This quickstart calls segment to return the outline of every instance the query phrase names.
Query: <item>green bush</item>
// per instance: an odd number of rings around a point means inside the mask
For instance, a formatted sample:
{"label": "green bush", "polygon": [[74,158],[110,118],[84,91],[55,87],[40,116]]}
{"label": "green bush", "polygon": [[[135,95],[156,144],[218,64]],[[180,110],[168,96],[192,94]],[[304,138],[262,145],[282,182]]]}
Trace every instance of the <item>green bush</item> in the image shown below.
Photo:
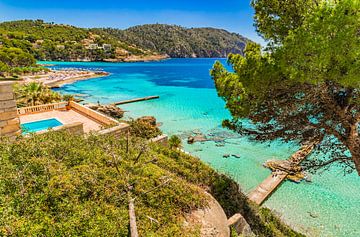
{"label": "green bush", "polygon": [[19,137],[14,143],[0,138],[0,236],[128,236],[128,197],[135,198],[135,205],[140,236],[199,236],[199,227],[184,228],[184,215],[192,210],[203,207],[207,204],[204,189],[213,195],[220,203],[229,217],[240,212],[247,220],[255,234],[259,236],[302,236],[286,226],[268,210],[249,203],[245,195],[240,192],[238,184],[226,176],[218,173],[196,158],[166,147],[155,144],[147,145],[147,141],[140,137],[116,138],[108,135],[102,136],[91,134],[87,137],[71,135],[65,132],[51,132],[41,135],[33,136],[27,139]]}
{"label": "green bush", "polygon": [[177,136],[176,135],[172,135],[169,140],[168,143],[170,148],[180,148],[182,143],[181,139]]}
{"label": "green bush", "polygon": [[91,135],[86,138],[79,136],[74,136],[61,132],[51,132],[43,135],[34,136],[28,139],[19,139],[13,143],[3,140],[0,144],[0,204],[0,235],[10,236],[127,236],[129,219],[128,214],[128,194],[135,198],[135,205],[140,236],[195,236],[198,231],[197,227],[185,230],[183,226],[184,214],[192,210],[206,205],[206,197],[199,187],[186,181],[184,178],[157,165],[154,159],[160,155],[162,159],[167,159],[150,147],[146,147],[146,151],[138,159],[138,155],[144,148],[145,141],[139,138],[130,137],[128,153],[126,147],[127,141],[109,136],[101,136]]}
{"label": "green bush", "polygon": [[144,138],[148,139],[156,137],[162,134],[161,130],[156,126],[154,126],[146,122],[141,121],[137,120],[131,120],[133,121],[129,121],[130,126],[130,131],[133,136]]}

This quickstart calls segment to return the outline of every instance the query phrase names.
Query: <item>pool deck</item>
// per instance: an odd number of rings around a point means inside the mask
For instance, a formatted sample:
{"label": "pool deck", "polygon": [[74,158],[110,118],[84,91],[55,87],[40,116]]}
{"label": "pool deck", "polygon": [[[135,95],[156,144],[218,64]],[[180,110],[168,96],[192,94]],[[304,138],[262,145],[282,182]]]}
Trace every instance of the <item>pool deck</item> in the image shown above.
{"label": "pool deck", "polygon": [[67,124],[71,124],[76,122],[80,122],[83,123],[85,133],[88,133],[92,131],[98,131],[102,129],[103,125],[94,120],[93,120],[86,116],[73,110],[54,110],[45,112],[26,115],[21,115],[20,118],[20,122],[21,124],[25,123],[32,122],[54,118],[58,120],[65,125]]}

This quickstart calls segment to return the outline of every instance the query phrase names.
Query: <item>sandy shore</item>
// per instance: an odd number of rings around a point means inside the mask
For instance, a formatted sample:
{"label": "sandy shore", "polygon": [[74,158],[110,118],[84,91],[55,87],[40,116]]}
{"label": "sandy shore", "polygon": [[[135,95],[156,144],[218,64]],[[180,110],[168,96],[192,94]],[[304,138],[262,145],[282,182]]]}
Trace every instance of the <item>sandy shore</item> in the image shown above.
{"label": "sandy shore", "polygon": [[109,73],[100,71],[88,71],[72,69],[73,70],[52,70],[46,73],[29,76],[24,76],[20,79],[22,79],[24,83],[34,82],[43,83],[43,84],[53,88],[54,87],[58,87],[67,84],[82,80],[85,80],[93,78],[101,77],[109,75]]}

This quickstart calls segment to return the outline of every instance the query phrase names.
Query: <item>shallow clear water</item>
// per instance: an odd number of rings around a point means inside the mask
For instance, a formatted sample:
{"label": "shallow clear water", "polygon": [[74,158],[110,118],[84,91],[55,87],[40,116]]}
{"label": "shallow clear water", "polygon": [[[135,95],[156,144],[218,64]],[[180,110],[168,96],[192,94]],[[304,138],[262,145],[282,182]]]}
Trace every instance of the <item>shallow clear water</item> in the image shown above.
{"label": "shallow clear water", "polygon": [[52,119],[42,120],[38,121],[21,124],[21,129],[22,127],[23,134],[34,133],[36,132],[45,130],[63,125],[61,122],[54,118]]}
{"label": "shallow clear water", "polygon": [[[167,134],[176,134],[185,138],[194,131],[226,140],[220,143],[212,141],[191,145],[183,144],[186,150],[199,157],[216,169],[230,175],[239,182],[244,192],[248,192],[254,188],[270,174],[268,170],[262,167],[262,163],[268,159],[287,159],[298,147],[293,144],[283,144],[276,142],[269,144],[257,144],[221,128],[222,119],[230,117],[223,101],[218,97],[212,81],[209,75],[209,71],[215,60],[211,59],[173,59],[161,62],[137,63],[56,63],[56,68],[69,67],[102,69],[112,74],[106,77],[77,82],[58,89],[61,93],[81,94],[87,102],[94,102],[108,103],[128,99],[153,95],[159,95],[160,99],[121,106],[129,116],[134,118],[145,115],[153,115],[163,124],[161,128]],[[299,184],[285,182],[264,205],[277,211],[286,222],[295,228],[312,236],[360,236],[360,180],[355,173],[344,177],[340,170],[333,169],[332,171],[321,175],[313,175],[311,183],[303,182]],[[226,159],[222,158],[224,154],[240,155],[241,159],[233,157]]]}

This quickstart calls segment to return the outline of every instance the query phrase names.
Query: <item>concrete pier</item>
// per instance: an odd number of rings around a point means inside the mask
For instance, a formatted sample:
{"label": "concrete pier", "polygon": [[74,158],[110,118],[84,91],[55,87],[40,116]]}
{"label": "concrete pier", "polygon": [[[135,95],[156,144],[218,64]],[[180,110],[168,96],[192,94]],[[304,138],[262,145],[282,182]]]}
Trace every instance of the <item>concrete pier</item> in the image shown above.
{"label": "concrete pier", "polygon": [[[251,192],[248,194],[248,198],[252,201],[259,205],[260,205],[274,192],[287,177],[289,173],[288,173],[284,171],[277,171],[264,180],[264,181]],[[303,146],[303,147],[291,156],[286,162],[290,162],[294,164],[294,165],[298,165],[311,153],[314,148],[318,143],[319,142],[313,142]]]}
{"label": "concrete pier", "polygon": [[132,103],[142,101],[151,100],[160,98],[160,96],[150,96],[146,97],[138,98],[127,100],[122,101],[113,103],[115,105],[119,105]]}

